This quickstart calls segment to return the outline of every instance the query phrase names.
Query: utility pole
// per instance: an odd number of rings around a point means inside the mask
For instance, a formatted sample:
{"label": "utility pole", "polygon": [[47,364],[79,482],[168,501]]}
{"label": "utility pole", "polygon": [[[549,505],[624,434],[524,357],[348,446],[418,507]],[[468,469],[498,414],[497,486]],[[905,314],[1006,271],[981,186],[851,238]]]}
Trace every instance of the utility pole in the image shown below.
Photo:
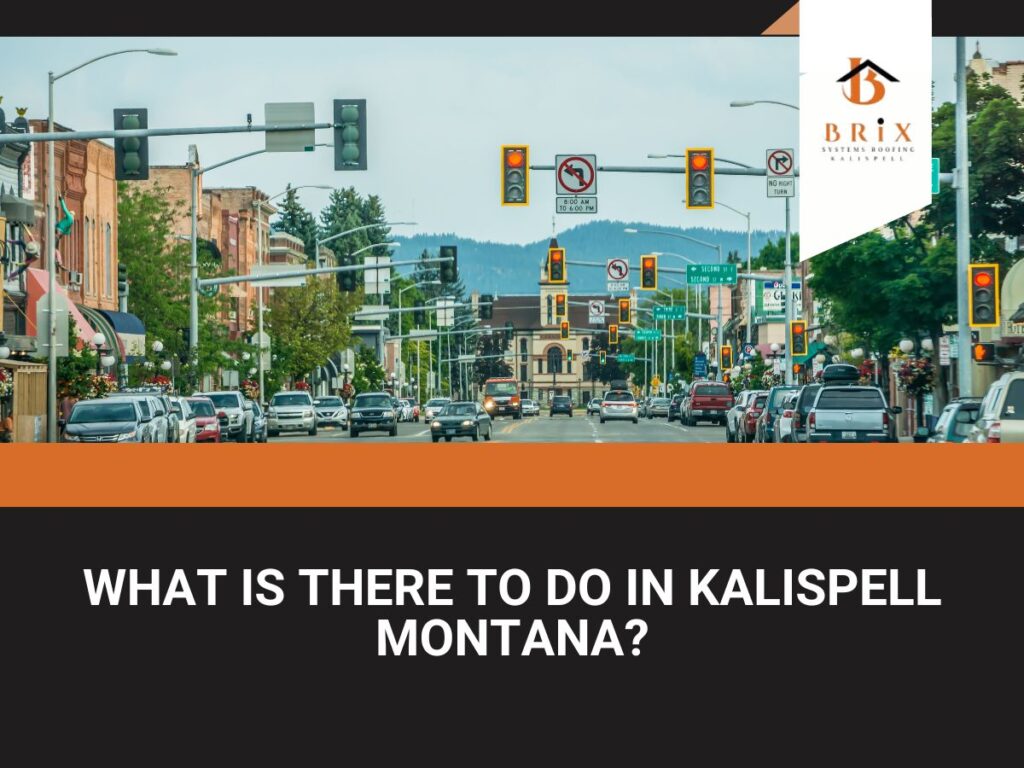
{"label": "utility pole", "polygon": [[969,263],[971,259],[970,247],[969,198],[969,167],[967,121],[966,71],[965,37],[956,37],[956,80],[957,92],[955,110],[955,130],[956,164],[954,179],[956,190],[957,310],[958,320],[958,373],[960,398],[973,395],[971,358],[969,352],[971,348],[967,287],[966,283]]}
{"label": "utility pole", "polygon": [[792,356],[791,346],[789,342],[790,324],[793,319],[792,283],[791,244],[790,203],[790,197],[785,197],[785,212],[786,234],[784,283],[785,331],[786,337],[784,366],[785,364],[785,381],[787,385],[793,385]]}

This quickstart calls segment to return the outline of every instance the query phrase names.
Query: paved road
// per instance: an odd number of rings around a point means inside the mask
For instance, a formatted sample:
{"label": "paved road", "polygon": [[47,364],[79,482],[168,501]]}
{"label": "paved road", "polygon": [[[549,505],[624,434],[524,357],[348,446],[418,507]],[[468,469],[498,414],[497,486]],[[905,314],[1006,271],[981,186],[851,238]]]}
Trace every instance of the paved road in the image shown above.
{"label": "paved road", "polygon": [[[665,418],[641,419],[637,425],[627,421],[608,421],[602,425],[596,415],[588,417],[579,412],[572,417],[561,415],[550,417],[545,414],[516,421],[508,417],[498,417],[494,422],[494,442],[590,443],[636,442],[725,442],[724,427],[701,424],[695,427],[684,427],[677,421],[669,424]],[[399,436],[393,438],[384,433],[363,433],[352,442],[430,442],[429,424],[421,423],[399,423]],[[270,442],[327,442],[339,440],[352,441],[347,431],[321,428],[315,438],[305,435],[287,435],[271,439]],[[469,441],[465,437],[458,442]]]}

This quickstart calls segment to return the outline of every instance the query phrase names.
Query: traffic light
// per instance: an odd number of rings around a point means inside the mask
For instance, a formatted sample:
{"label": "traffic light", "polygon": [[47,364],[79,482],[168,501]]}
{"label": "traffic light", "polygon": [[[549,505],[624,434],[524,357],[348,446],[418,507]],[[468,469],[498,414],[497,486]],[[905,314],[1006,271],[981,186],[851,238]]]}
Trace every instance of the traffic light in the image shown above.
{"label": "traffic light", "polygon": [[724,383],[730,383],[731,379],[731,375],[728,373],[724,373],[722,377],[723,384]]}
{"label": "traffic light", "polygon": [[566,356],[567,362],[571,363],[573,360],[573,352],[571,349],[567,349],[566,354]]}
{"label": "traffic light", "polygon": [[791,356],[805,356],[808,354],[807,345],[807,332],[806,323],[800,320],[790,321],[790,344]]}
{"label": "traffic light", "polygon": [[999,273],[998,264],[969,264],[968,274],[969,278],[969,325],[973,327],[995,327],[999,325]]}
{"label": "traffic light", "polygon": [[732,349],[731,345],[723,344],[721,348],[721,367],[723,370],[733,368],[733,363]]}
{"label": "traffic light", "polygon": [[556,317],[566,317],[566,312],[567,296],[564,294],[557,294],[555,298]]}
{"label": "traffic light", "polygon": [[118,263],[118,297],[128,295],[128,283],[127,266],[123,263]]}
{"label": "traffic light", "polygon": [[425,305],[422,300],[416,300],[414,304],[415,308],[413,315],[414,323],[417,327],[426,324],[426,313],[424,309],[422,309]]}
{"label": "traffic light", "polygon": [[608,340],[609,346],[617,346],[619,342],[618,335],[618,325],[614,324],[610,324],[608,328]]}
{"label": "traffic light", "polygon": [[972,358],[977,363],[986,363],[995,361],[995,343],[976,343],[972,345]]}
{"label": "traffic light", "polygon": [[601,366],[606,365],[606,351],[602,349],[599,353],[599,362]]}
{"label": "traffic light", "polygon": [[653,255],[645,255],[641,257],[641,288],[645,290],[657,290],[657,277],[658,273],[657,264],[657,257]]}
{"label": "traffic light", "polygon": [[568,321],[562,321],[560,325],[560,337],[563,341],[569,339],[570,332],[570,326]]}
{"label": "traffic light", "polygon": [[630,300],[626,298],[624,299],[619,299],[619,324],[628,324],[631,322],[630,317]]}
{"label": "traffic light", "polygon": [[[129,138],[115,139],[115,180],[147,180],[149,176],[148,151],[148,137],[133,137]],[[148,129],[148,110],[144,108],[123,108],[113,110],[115,130]]]}
{"label": "traffic light", "polygon": [[566,283],[565,248],[549,248],[548,255],[548,279],[550,283]]}
{"label": "traffic light", "polygon": [[528,157],[529,149],[527,145],[503,145],[501,149],[502,177],[502,205],[528,205],[529,199],[529,164]]}
{"label": "traffic light", "polygon": [[480,296],[479,303],[479,317],[484,320],[492,318],[492,309],[493,295],[485,294]]}
{"label": "traffic light", "polygon": [[[347,272],[340,272],[336,273],[338,286],[339,290],[345,292],[352,292],[356,291],[356,271],[349,271]],[[348,267],[355,266],[355,257],[349,253],[338,257],[339,266],[344,267]]]}
{"label": "traffic light", "polygon": [[796,376],[803,372],[804,368],[803,364],[798,363],[794,363],[792,367],[793,372]]}
{"label": "traffic light", "polygon": [[340,171],[367,170],[366,103],[366,99],[334,99],[334,126],[335,170]]}
{"label": "traffic light", "polygon": [[448,246],[441,246],[439,254],[441,258],[451,258],[451,261],[445,261],[440,263],[440,279],[443,284],[449,284],[454,283],[458,280],[457,257],[457,246],[450,245]]}
{"label": "traffic light", "polygon": [[686,209],[714,209],[714,160],[712,147],[700,149],[686,149]]}

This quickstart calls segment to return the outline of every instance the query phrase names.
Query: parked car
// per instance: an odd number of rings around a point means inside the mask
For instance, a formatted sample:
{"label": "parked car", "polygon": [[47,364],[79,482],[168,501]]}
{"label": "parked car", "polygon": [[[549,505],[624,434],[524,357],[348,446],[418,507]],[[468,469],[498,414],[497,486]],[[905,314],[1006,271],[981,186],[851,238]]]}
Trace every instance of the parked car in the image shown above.
{"label": "parked car", "polygon": [[573,416],[573,405],[570,397],[563,395],[555,395],[552,399],[549,405],[549,417],[553,417],[557,413],[564,413],[571,417]]}
{"label": "parked car", "polygon": [[730,386],[723,382],[698,381],[691,386],[688,398],[684,402],[682,414],[682,422],[688,426],[695,426],[700,421],[710,421],[725,425],[728,413],[736,403]]}
{"label": "parked car", "polygon": [[588,402],[587,406],[586,415],[598,414],[600,413],[601,399],[597,398],[593,398]]}
{"label": "parked car", "polygon": [[626,390],[613,390],[606,393],[602,400],[600,412],[600,424],[610,419],[625,419],[630,420],[635,424],[639,423],[638,404],[632,393]]}
{"label": "parked car", "polygon": [[253,418],[251,409],[246,408],[245,399],[239,391],[232,390],[197,392],[192,396],[201,396],[210,399],[219,413],[223,412],[226,417],[226,425],[222,425],[222,440],[232,439],[238,442],[247,442],[251,440]]}
{"label": "parked car", "polygon": [[90,400],[82,400],[75,403],[65,425],[62,442],[115,443],[132,443],[151,442],[152,431],[144,429],[149,418],[145,417],[138,401],[130,398],[105,398]]}
{"label": "parked car", "polygon": [[647,418],[647,411],[650,403],[651,397],[643,397],[638,402],[638,418]]}
{"label": "parked car", "polygon": [[807,417],[822,384],[810,384],[804,386],[799,390],[796,404],[792,418],[792,433],[794,442],[807,442]]}
{"label": "parked car", "polygon": [[896,441],[890,430],[890,415],[902,412],[900,407],[889,408],[880,388],[872,386],[849,385],[845,386],[823,386],[819,389],[812,407],[808,415],[807,428],[808,442],[885,442]]}
{"label": "parked car", "polygon": [[361,393],[355,397],[350,417],[349,435],[353,438],[358,437],[362,432],[371,431],[384,431],[394,438],[398,433],[397,421],[398,415],[395,410],[393,397],[387,392]]}
{"label": "parked car", "polygon": [[959,398],[946,405],[928,436],[927,443],[962,443],[970,433],[972,425],[977,421],[980,415],[982,398]]}
{"label": "parked car", "polygon": [[521,408],[523,416],[538,416],[540,412],[540,404],[531,399],[526,399],[522,401]]}
{"label": "parked car", "polygon": [[1005,374],[991,385],[980,406],[980,414],[967,436],[964,443],[1024,443],[1024,370]]}
{"label": "parked car", "polygon": [[766,404],[759,418],[754,442],[765,443],[772,442],[774,435],[774,420],[782,412],[785,399],[789,393],[797,391],[800,387],[796,385],[781,385],[771,387],[768,391],[768,396]]}
{"label": "parked car", "polygon": [[196,442],[211,442],[220,443],[222,438],[221,433],[221,426],[215,406],[209,398],[199,396],[186,399],[195,418],[196,428]]}
{"label": "parked car", "polygon": [[681,407],[684,397],[684,393],[680,392],[673,395],[670,400],[668,412],[668,422],[670,423],[681,418]]}
{"label": "parked car", "polygon": [[406,398],[401,401],[408,406],[408,417],[406,421],[419,422],[420,416],[420,409],[418,404],[411,398]]}
{"label": "parked car", "polygon": [[650,405],[647,410],[647,418],[652,419],[655,417],[668,417],[671,398],[657,397],[652,399]]}
{"label": "parked car", "polygon": [[268,421],[266,416],[258,402],[246,400],[252,403],[253,425],[253,442],[264,443],[268,442]]}
{"label": "parked car", "polygon": [[736,442],[742,440],[741,433],[743,428],[741,423],[745,415],[747,409],[757,394],[767,393],[760,390],[743,390],[736,396],[734,407],[728,411],[726,419],[726,442]]}
{"label": "parked car", "polygon": [[739,422],[741,427],[738,433],[739,442],[747,443],[755,442],[759,420],[767,402],[768,396],[768,391],[755,391],[750,399]]}
{"label": "parked car", "polygon": [[136,400],[143,404],[142,409],[143,415],[152,420],[147,422],[147,430],[150,434],[149,442],[160,442],[164,443],[177,442],[178,433],[177,418],[171,413],[169,400],[164,396],[154,392],[143,392],[121,391],[108,394],[108,398],[122,398]]}
{"label": "parked car", "polygon": [[774,420],[773,437],[773,442],[780,443],[785,443],[794,442],[793,435],[793,423],[796,412],[796,406],[799,396],[799,389],[786,395],[783,402],[782,410],[778,417]]}
{"label": "parked car", "polygon": [[322,396],[313,400],[317,426],[338,426],[347,430],[348,418],[348,410],[341,398],[336,396]]}
{"label": "parked car", "polygon": [[271,399],[267,412],[268,423],[267,427],[269,436],[274,437],[285,431],[289,432],[304,431],[310,436],[315,436],[317,432],[317,421],[314,402],[308,391],[282,391],[275,394]]}
{"label": "parked car", "polygon": [[443,397],[429,399],[424,408],[424,417],[425,421],[429,421],[435,417],[451,400],[451,398]]}
{"label": "parked car", "polygon": [[170,397],[169,399],[171,410],[177,418],[178,432],[178,437],[177,442],[184,443],[195,443],[197,435],[197,428],[195,416],[190,408],[187,398],[181,397]]}
{"label": "parked car", "polygon": [[432,442],[436,443],[443,437],[446,443],[457,437],[469,437],[475,442],[482,436],[486,442],[492,439],[492,419],[483,406],[476,402],[470,401],[456,401],[448,404],[431,422],[431,436]]}

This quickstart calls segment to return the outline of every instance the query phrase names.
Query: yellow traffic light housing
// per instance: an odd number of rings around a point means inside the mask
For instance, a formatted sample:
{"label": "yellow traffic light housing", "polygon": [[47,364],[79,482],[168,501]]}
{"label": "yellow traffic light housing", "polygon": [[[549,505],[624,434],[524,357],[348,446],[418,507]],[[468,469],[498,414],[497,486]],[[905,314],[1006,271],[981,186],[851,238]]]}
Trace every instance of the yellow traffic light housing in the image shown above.
{"label": "yellow traffic light housing", "polygon": [[502,195],[501,202],[502,206],[526,206],[529,202],[529,145],[502,145],[501,151]]}
{"label": "yellow traffic light housing", "polygon": [[563,341],[569,339],[570,333],[570,326],[568,321],[562,321],[560,325],[560,337]]}
{"label": "yellow traffic light housing", "polygon": [[790,346],[791,356],[805,356],[808,354],[807,345],[807,329],[806,322],[801,320],[795,320],[790,322]]}
{"label": "yellow traffic light housing", "polygon": [[657,290],[658,274],[657,261],[657,257],[653,255],[643,255],[641,258],[641,283],[640,287],[645,290]]}
{"label": "yellow traffic light housing", "polygon": [[566,317],[567,313],[566,309],[567,305],[567,294],[557,294],[555,303],[556,307],[556,317]]}
{"label": "yellow traffic light housing", "polygon": [[618,345],[618,325],[614,324],[610,324],[608,330],[608,341],[610,346],[614,346]]}
{"label": "yellow traffic light housing", "polygon": [[974,327],[996,327],[1000,326],[999,303],[999,265],[992,263],[984,264],[968,264],[968,272],[969,326]]}
{"label": "yellow traffic light housing", "polygon": [[714,148],[687,148],[686,153],[686,209],[714,209]]}
{"label": "yellow traffic light housing", "polygon": [[724,370],[733,368],[732,348],[731,345],[723,344],[721,348],[721,368]]}
{"label": "yellow traffic light housing", "polygon": [[564,248],[549,248],[548,255],[548,282],[559,284],[563,284],[567,282],[566,273],[566,256]]}
{"label": "yellow traffic light housing", "polygon": [[619,324],[628,324],[631,322],[630,315],[630,299],[627,298],[619,299],[618,305],[619,307]]}

